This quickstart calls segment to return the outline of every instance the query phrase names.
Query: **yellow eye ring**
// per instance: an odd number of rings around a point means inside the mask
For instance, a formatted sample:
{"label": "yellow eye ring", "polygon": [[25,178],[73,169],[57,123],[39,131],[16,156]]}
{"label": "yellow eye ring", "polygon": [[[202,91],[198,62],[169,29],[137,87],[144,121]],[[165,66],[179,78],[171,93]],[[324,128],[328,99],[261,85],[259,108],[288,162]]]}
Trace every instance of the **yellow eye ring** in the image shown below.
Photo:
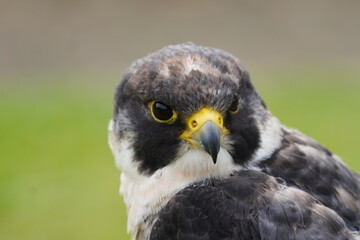
{"label": "yellow eye ring", "polygon": [[232,103],[229,108],[229,112],[232,114],[236,114],[239,110],[239,102],[236,98]]}
{"label": "yellow eye ring", "polygon": [[172,108],[165,104],[159,101],[152,101],[148,103],[148,105],[149,109],[154,120],[160,123],[165,123],[170,124],[174,122],[177,118],[177,114],[176,113]]}

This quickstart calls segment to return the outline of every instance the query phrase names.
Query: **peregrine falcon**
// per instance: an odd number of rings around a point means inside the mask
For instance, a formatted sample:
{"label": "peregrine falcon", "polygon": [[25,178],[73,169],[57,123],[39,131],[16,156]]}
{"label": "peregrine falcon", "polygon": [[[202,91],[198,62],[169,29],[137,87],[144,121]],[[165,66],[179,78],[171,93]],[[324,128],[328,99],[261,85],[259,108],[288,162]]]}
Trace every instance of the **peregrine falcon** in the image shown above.
{"label": "peregrine falcon", "polygon": [[109,125],[109,141],[117,166],[122,170],[120,191],[127,206],[128,230],[132,235],[132,239],[313,239],[359,239],[360,215],[360,177],[347,167],[342,160],[311,138],[298,131],[286,127],[269,111],[251,82],[248,73],[237,58],[221,50],[186,43],[167,47],[134,62],[126,72],[116,90],[112,118]]}

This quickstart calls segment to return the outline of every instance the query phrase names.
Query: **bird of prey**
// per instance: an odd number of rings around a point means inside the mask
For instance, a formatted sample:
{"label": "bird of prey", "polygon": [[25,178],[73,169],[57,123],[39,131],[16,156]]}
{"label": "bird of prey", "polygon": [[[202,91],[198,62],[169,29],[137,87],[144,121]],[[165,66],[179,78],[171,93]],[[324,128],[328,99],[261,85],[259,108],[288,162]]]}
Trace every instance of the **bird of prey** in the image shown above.
{"label": "bird of prey", "polygon": [[298,131],[285,127],[268,109],[251,82],[248,73],[237,58],[221,50],[186,43],[167,47],[134,62],[124,74],[116,90],[112,118],[109,127],[109,141],[117,166],[122,170],[120,191],[127,206],[128,220],[128,230],[134,239],[316,239],[359,239],[360,215],[360,195],[359,176],[347,167],[342,160],[311,138]]}

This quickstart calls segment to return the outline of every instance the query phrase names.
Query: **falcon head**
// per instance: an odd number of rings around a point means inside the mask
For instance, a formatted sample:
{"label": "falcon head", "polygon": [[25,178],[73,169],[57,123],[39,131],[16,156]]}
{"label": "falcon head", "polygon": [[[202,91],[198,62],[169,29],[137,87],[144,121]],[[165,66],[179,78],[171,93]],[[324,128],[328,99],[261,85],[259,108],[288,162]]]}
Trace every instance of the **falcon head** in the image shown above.
{"label": "falcon head", "polygon": [[109,129],[109,142],[117,163],[123,173],[121,190],[128,206],[136,204],[133,195],[135,186],[140,191],[146,192],[144,184],[154,183],[150,189],[164,189],[157,199],[184,186],[188,183],[202,178],[227,176],[235,170],[248,166],[252,163],[268,156],[280,143],[279,137],[280,133],[278,122],[269,112],[250,81],[248,73],[235,57],[221,50],[198,46],[189,43],[166,47],[133,63],[124,75],[116,90],[113,114]]}

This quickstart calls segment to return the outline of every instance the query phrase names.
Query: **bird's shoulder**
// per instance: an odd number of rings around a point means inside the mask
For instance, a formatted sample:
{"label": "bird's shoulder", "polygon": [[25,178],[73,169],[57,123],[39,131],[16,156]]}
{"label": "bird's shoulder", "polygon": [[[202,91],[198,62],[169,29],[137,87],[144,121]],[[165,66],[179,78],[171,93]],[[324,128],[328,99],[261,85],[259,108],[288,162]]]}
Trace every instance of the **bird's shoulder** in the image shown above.
{"label": "bird's shoulder", "polygon": [[360,179],[358,175],[346,166],[346,164],[337,156],[311,138],[298,131],[289,129],[283,129],[283,138],[281,147],[268,159],[262,161],[259,165],[262,171],[270,175],[284,179],[289,186],[293,186],[305,191],[320,201],[326,206],[336,211],[345,221],[352,230],[359,231],[360,221]]}
{"label": "bird's shoulder", "polygon": [[222,180],[211,179],[195,183],[178,192],[160,212],[152,230],[150,239],[352,239],[350,232],[345,226],[344,221],[332,210],[324,206],[308,194],[298,189],[285,186],[275,178],[260,172],[249,170],[242,170]]}

